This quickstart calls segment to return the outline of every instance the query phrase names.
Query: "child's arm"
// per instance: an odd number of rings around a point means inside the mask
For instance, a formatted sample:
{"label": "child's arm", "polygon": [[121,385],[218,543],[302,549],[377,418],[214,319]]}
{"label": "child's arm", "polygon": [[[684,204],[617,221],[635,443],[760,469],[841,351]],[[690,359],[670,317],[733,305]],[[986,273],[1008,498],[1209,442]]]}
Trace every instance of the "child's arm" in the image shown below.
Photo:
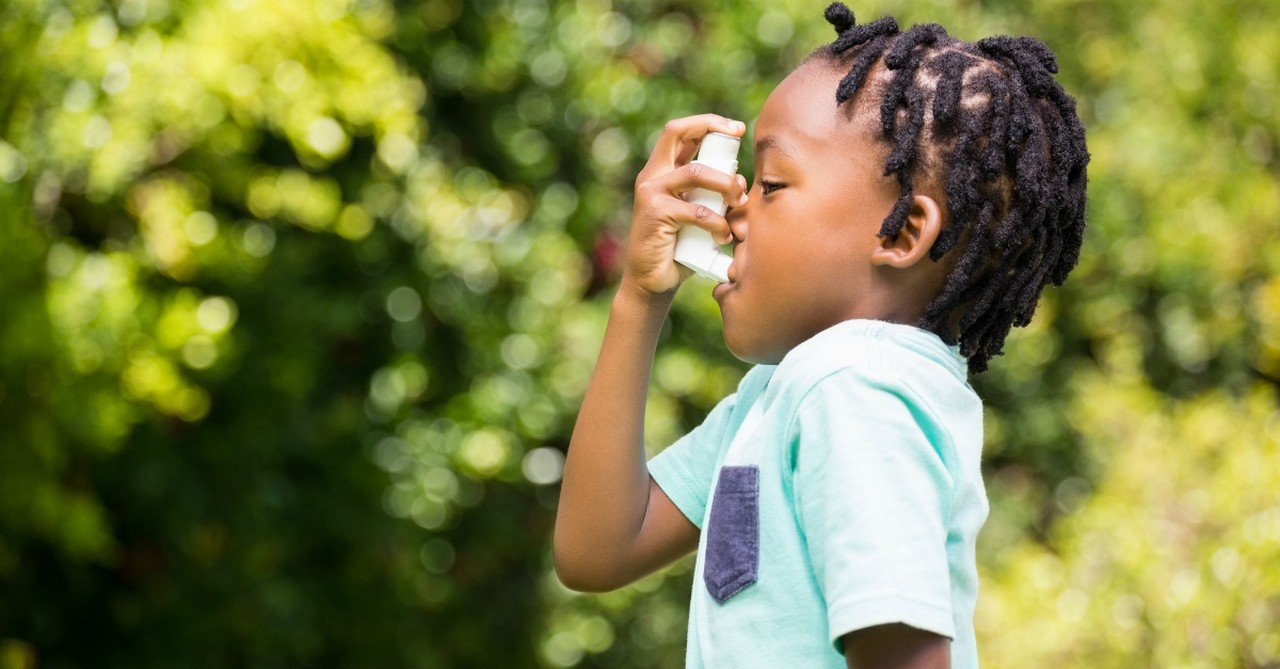
{"label": "child's arm", "polygon": [[847,666],[851,669],[950,669],[950,640],[946,637],[901,624],[888,624],[863,629],[844,635],[842,639]]}
{"label": "child's arm", "polygon": [[673,561],[697,547],[698,531],[649,477],[643,444],[644,409],[657,338],[677,287],[691,272],[673,261],[675,238],[683,221],[710,230],[714,238],[725,243],[731,238],[726,220],[709,209],[684,202],[678,194],[702,187],[725,194],[727,202],[738,204],[746,197],[746,180],[689,163],[702,137],[711,130],[741,137],[746,125],[714,115],[703,115],[670,121],[661,133],[649,161],[636,179],[634,207],[623,278],[613,301],[600,355],[582,404],[568,450],[553,542],[555,565],[562,582],[574,589],[599,592],[623,586]]}

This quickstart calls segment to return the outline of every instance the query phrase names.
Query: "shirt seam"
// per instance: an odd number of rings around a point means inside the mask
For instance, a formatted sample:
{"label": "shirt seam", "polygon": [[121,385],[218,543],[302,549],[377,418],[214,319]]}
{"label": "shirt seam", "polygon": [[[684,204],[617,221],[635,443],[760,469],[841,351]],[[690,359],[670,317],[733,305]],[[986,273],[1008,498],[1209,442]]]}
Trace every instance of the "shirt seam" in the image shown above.
{"label": "shirt seam", "polygon": [[[893,618],[893,622],[898,622],[944,635],[954,639],[958,631],[955,626],[954,613],[950,602],[942,604],[898,591],[891,590],[869,595],[865,594],[834,606],[829,607],[827,617],[829,632],[833,637],[838,637],[863,627],[853,627],[836,633],[836,623],[839,618],[867,618],[884,619]],[[938,621],[922,620],[914,616],[900,616],[896,610],[886,611],[885,603],[895,602],[921,607],[933,612],[940,617]],[[928,623],[941,621],[943,629]]]}
{"label": "shirt seam", "polygon": [[842,600],[836,605],[831,607],[831,610],[841,610],[862,605],[871,601],[890,599],[903,600],[927,606],[948,614],[952,613],[950,603],[940,604],[936,601],[906,593],[900,590],[881,590],[871,593],[864,593],[847,600]]}

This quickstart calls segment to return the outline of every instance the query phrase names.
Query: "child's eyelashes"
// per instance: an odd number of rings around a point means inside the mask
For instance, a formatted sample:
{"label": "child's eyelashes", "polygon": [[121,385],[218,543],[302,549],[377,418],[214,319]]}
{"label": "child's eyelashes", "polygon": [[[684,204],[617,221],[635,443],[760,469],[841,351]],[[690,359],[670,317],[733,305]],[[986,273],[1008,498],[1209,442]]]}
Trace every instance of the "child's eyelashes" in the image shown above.
{"label": "child's eyelashes", "polygon": [[780,182],[764,179],[760,179],[758,182],[760,186],[761,190],[764,195],[768,195],[784,187],[784,184]]}

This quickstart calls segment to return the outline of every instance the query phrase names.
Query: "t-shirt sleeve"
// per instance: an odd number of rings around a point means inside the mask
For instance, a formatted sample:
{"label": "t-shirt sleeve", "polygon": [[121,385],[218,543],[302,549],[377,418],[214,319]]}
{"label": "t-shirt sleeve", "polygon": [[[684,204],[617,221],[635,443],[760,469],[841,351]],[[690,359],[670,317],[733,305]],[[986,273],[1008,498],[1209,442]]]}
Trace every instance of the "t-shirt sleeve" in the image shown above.
{"label": "t-shirt sleeve", "polygon": [[799,405],[791,435],[795,456],[794,480],[796,508],[815,575],[828,607],[829,637],[839,650],[842,635],[874,625],[899,623],[954,638],[946,530],[954,483],[946,462],[953,459],[951,441],[929,410],[910,390],[848,368],[825,378],[810,389]]}
{"label": "t-shirt sleeve", "polygon": [[728,433],[738,397],[736,393],[725,398],[710,412],[702,423],[647,462],[650,475],[676,506],[695,526],[701,528],[717,460],[723,441]]}

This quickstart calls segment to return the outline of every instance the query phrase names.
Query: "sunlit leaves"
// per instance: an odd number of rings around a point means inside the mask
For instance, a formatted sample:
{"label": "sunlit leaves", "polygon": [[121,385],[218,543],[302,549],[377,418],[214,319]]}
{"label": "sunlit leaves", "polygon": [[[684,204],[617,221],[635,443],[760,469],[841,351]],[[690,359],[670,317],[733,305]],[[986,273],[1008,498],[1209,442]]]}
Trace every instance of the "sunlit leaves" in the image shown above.
{"label": "sunlit leaves", "polygon": [[[1052,532],[1052,550],[1028,543],[1001,557],[986,571],[977,620],[983,634],[986,661],[994,666],[1021,666],[1028,663],[1100,667],[1167,666],[1195,661],[1205,666],[1268,666],[1280,656],[1268,636],[1280,623],[1280,610],[1273,595],[1280,586],[1272,566],[1280,548],[1280,483],[1275,466],[1280,420],[1273,392],[1260,389],[1240,399],[1216,392],[1185,402],[1169,401],[1138,385],[1097,377],[1087,380],[1087,391],[1074,409],[1076,423],[1107,472]],[[1110,401],[1106,404],[1086,399],[1104,393]]]}
{"label": "sunlit leaves", "polygon": [[[751,122],[772,86],[831,31],[813,5],[797,2],[655,6],[600,0],[273,1],[14,0],[0,10],[0,42],[13,57],[0,63],[0,198],[1,410],[9,437],[0,453],[0,585],[31,594],[21,620],[58,620],[119,647],[123,629],[163,630],[179,659],[124,647],[125,667],[247,649],[225,664],[309,665],[341,655],[371,666],[654,666],[681,662],[690,562],[605,596],[572,595],[556,582],[548,561],[549,518],[575,413],[600,344],[629,215],[632,181],[667,118],[709,111]],[[964,39],[1005,32],[1041,35],[1058,51],[1065,87],[1079,97],[1093,155],[1089,231],[1080,267],[976,383],[987,398],[986,459],[992,514],[979,551],[986,578],[978,620],[983,656],[991,666],[1070,665],[1273,664],[1280,649],[1270,563],[1276,561],[1275,399],[1264,387],[1280,377],[1280,251],[1271,243],[1277,221],[1277,14],[1264,2],[1196,6],[1039,2],[871,4],[855,7],[861,21],[895,12],[903,24],[939,20]],[[644,444],[652,453],[679,437],[735,386],[745,367],[725,352],[707,283],[694,279],[678,295],[654,365]],[[0,659],[61,661],[22,639],[0,641]],[[88,619],[68,615],[81,600],[95,605]],[[477,617],[475,601],[504,603]]]}

